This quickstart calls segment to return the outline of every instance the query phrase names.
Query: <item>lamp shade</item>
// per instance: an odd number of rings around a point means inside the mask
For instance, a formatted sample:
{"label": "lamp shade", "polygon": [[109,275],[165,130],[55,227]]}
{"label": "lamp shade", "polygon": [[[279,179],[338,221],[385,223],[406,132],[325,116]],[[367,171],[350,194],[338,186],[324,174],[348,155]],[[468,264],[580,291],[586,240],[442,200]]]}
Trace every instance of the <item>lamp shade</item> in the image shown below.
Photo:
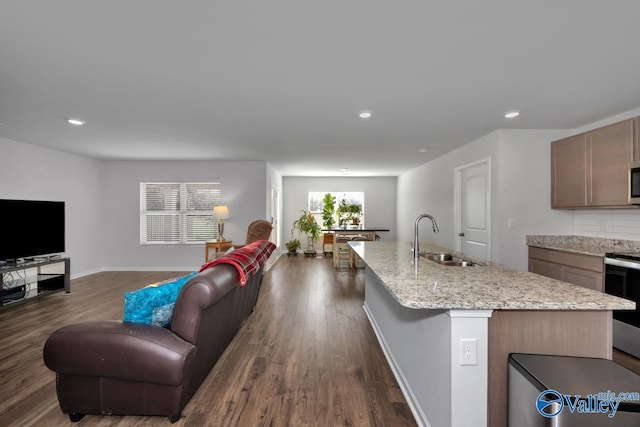
{"label": "lamp shade", "polygon": [[213,207],[213,214],[214,218],[221,219],[228,219],[230,218],[229,214],[229,210],[228,206],[222,205],[218,206]]}

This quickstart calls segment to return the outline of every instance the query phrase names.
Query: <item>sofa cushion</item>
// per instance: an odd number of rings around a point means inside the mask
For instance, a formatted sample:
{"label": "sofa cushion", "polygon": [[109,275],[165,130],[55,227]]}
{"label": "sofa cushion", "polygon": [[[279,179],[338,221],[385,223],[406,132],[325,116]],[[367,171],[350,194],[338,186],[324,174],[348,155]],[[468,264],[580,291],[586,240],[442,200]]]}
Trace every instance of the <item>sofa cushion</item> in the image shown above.
{"label": "sofa cushion", "polygon": [[170,323],[175,303],[180,291],[187,281],[197,274],[195,271],[190,274],[147,286],[147,287],[134,291],[125,293],[124,315],[123,320],[131,322],[148,324],[159,326],[166,326]]}

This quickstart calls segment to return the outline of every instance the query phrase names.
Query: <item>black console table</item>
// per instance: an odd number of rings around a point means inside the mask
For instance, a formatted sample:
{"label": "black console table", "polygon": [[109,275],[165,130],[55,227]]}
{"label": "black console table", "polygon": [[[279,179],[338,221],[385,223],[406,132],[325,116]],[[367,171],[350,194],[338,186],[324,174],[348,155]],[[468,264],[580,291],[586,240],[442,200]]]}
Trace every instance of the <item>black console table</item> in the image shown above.
{"label": "black console table", "polygon": [[70,273],[70,258],[53,257],[32,260],[0,266],[0,310],[10,305],[24,302],[32,298],[64,290],[67,294],[71,292]]}

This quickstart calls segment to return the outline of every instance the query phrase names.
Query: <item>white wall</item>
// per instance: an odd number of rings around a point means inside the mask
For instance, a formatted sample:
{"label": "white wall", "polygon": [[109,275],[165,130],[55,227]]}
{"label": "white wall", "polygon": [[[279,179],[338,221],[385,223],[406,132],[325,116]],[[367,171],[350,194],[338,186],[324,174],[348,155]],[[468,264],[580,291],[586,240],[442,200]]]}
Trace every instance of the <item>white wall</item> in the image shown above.
{"label": "white wall", "polygon": [[420,241],[426,242],[450,248],[454,248],[454,214],[453,210],[454,192],[454,168],[488,157],[492,157],[492,183],[496,182],[497,167],[494,162],[497,155],[499,136],[498,132],[494,132],[481,138],[415,169],[409,171],[399,176],[398,181],[398,239],[409,242],[413,240],[414,228],[414,222],[418,215],[425,213],[431,214],[437,221],[440,231],[437,235],[432,232],[430,225],[423,221],[420,226]]}
{"label": "white wall", "polygon": [[[65,255],[71,257],[71,271],[72,277],[98,270],[103,266],[102,248],[105,232],[103,212],[101,208],[102,192],[102,176],[103,162],[44,148],[0,138],[0,198],[65,201],[65,242],[66,250]],[[5,223],[5,228],[11,227]]]}
{"label": "white wall", "polygon": [[[293,221],[300,216],[300,210],[308,210],[308,192],[343,191],[365,191],[365,227],[372,227],[389,228],[391,232],[380,232],[381,238],[387,240],[393,240],[397,239],[396,220],[396,193],[397,179],[393,177],[283,177],[283,219],[282,223],[283,235],[283,243],[291,239],[291,228]],[[304,247],[307,238],[303,236],[301,240]],[[300,238],[296,232],[295,237]]]}
{"label": "white wall", "polygon": [[[430,227],[421,224],[419,240],[454,249],[454,213],[453,209],[454,191],[453,179],[455,168],[489,157],[491,161],[492,205],[491,257],[494,261],[523,270],[527,270],[527,257],[526,234],[571,234],[573,213],[569,211],[558,211],[550,209],[550,142],[567,135],[567,131],[557,130],[503,130],[493,132],[443,156],[401,175],[398,179],[398,217],[399,239],[409,241],[413,239],[413,222],[420,213],[429,213],[435,217],[440,229],[440,234],[433,234]],[[507,229],[507,219],[514,219],[514,229]]]}
{"label": "white wall", "polygon": [[[391,232],[382,234],[384,239],[412,241],[414,219],[422,212],[436,216],[441,232],[435,236],[425,222],[421,227],[421,240],[447,247],[453,247],[453,169],[490,156],[492,160],[492,260],[526,270],[526,254],[525,235],[530,234],[573,234],[586,236],[640,240],[640,210],[559,211],[550,209],[550,141],[640,115],[640,108],[571,131],[503,130],[494,132],[396,178],[313,178],[283,177],[265,162],[201,161],[163,162],[101,161],[0,138],[0,198],[62,200],[66,202],[66,255],[71,257],[72,277],[104,269],[190,269],[204,260],[202,245],[140,247],[138,219],[139,212],[138,185],[139,181],[194,181],[220,178],[223,183],[223,202],[229,204],[232,216],[225,224],[225,235],[238,242],[244,242],[248,222],[258,218],[267,218],[270,214],[270,188],[280,190],[282,219],[279,231],[282,243],[290,239],[291,224],[301,209],[306,209],[308,191],[366,191],[366,225],[391,228]],[[514,219],[515,228],[507,228],[508,219]]]}
{"label": "white wall", "polygon": [[71,257],[71,275],[76,277],[104,270],[190,270],[200,266],[204,261],[204,245],[155,245],[141,246],[139,242],[139,183],[145,181],[197,182],[219,180],[222,184],[222,202],[230,207],[231,218],[225,221],[225,236],[239,243],[244,243],[248,224],[256,219],[269,217],[270,210],[269,185],[282,188],[282,177],[272,168],[268,174],[266,162],[255,161],[101,161],[6,139],[0,137],[0,198],[43,200],[58,200],[66,202],[66,256]]}
{"label": "white wall", "polygon": [[[523,270],[528,270],[528,248],[526,244],[526,235],[537,234],[572,234],[573,212],[569,211],[551,209],[550,156],[550,142],[565,137],[568,132],[560,130],[499,130],[498,174],[493,193],[493,216],[494,258],[497,262]],[[513,219],[513,229],[507,227],[509,219]]]}
{"label": "white wall", "polygon": [[259,161],[109,161],[104,164],[104,189],[102,193],[104,212],[104,228],[109,231],[102,242],[102,251],[104,255],[103,265],[106,269],[119,270],[191,270],[200,266],[204,261],[204,244],[184,245],[140,245],[139,222],[139,182],[191,182],[220,181],[222,186],[221,202],[229,206],[230,219],[225,220],[225,237],[237,243],[244,243],[248,226],[253,220],[267,218],[266,175],[266,163]]}

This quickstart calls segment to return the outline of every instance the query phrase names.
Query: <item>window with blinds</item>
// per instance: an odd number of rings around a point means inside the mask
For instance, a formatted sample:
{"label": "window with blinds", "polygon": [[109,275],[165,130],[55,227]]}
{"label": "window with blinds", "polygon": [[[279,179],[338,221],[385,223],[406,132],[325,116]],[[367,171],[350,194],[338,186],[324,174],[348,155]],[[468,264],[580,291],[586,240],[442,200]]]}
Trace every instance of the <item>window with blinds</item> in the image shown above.
{"label": "window with blinds", "polygon": [[140,183],[140,244],[170,244],[199,243],[218,238],[217,224],[213,216],[213,207],[220,203],[220,183]]}

